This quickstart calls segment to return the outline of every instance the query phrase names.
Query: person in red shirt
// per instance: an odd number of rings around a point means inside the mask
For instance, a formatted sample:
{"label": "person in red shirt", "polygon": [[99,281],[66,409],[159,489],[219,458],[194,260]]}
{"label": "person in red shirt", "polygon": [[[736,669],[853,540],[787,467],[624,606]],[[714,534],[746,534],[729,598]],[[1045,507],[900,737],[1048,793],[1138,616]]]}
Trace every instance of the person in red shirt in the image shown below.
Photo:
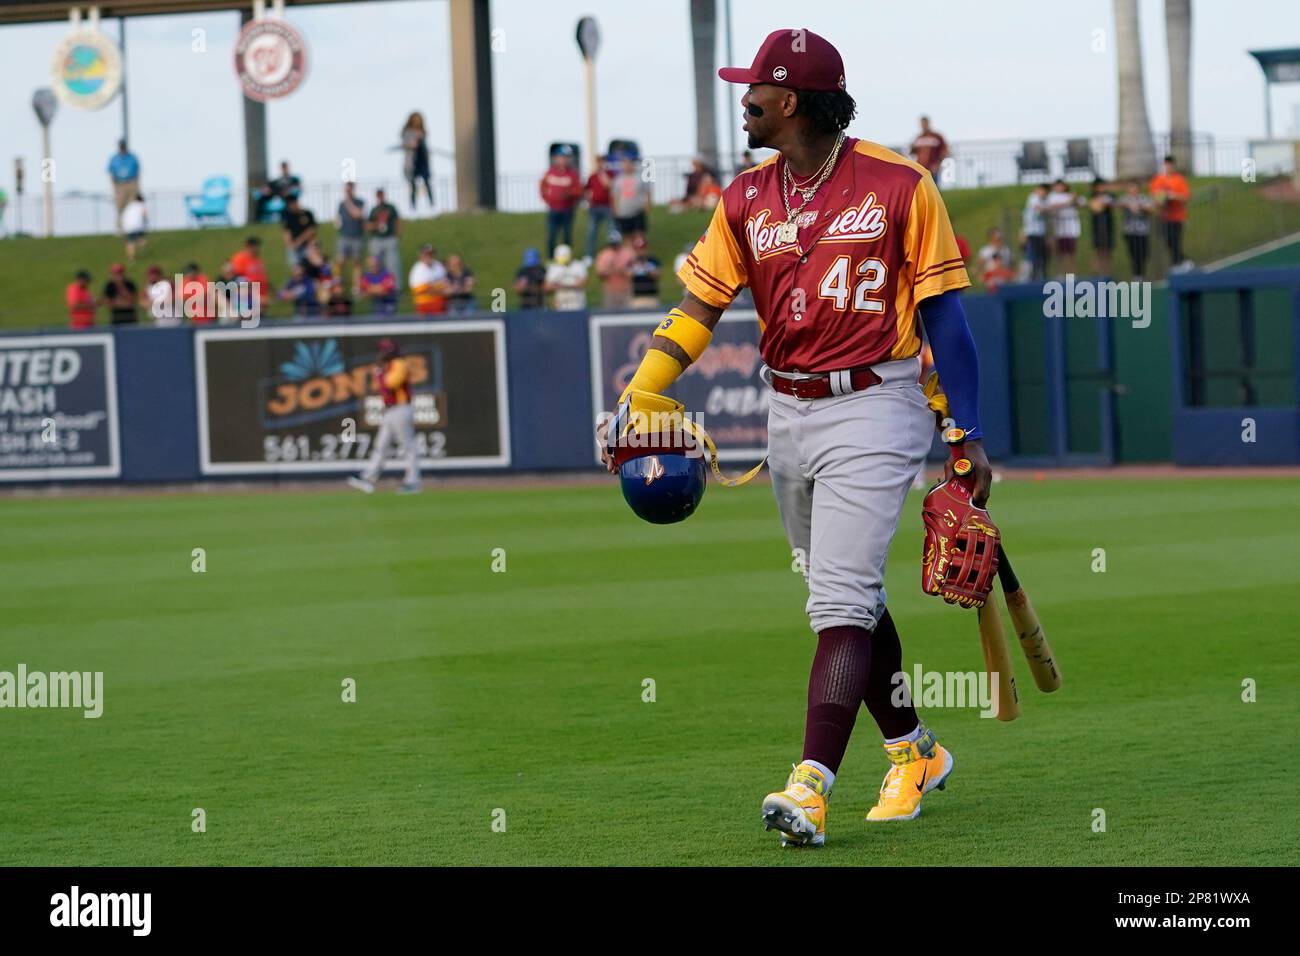
{"label": "person in red shirt", "polygon": [[994,293],[1001,285],[1014,280],[1016,274],[1002,261],[1001,252],[993,252],[985,262],[981,278],[986,290]]}
{"label": "person in red shirt", "polygon": [[185,268],[180,290],[180,314],[187,316],[193,324],[210,324],[215,320],[212,311],[208,307],[208,280],[196,263],[190,263]]}
{"label": "person in red shirt", "polygon": [[[842,57],[829,41],[804,28],[769,33],[750,67],[723,67],[719,78],[741,86],[740,108],[749,147],[772,149],[775,155],[731,181],[705,231],[678,271],[686,295],[656,328],[618,403],[623,420],[662,395],[703,356],[725,311],[747,287],[759,320],[760,383],[768,392],[768,463],[774,495],[790,547],[806,574],[808,623],[818,636],[808,686],[802,756],[783,789],[764,798],[762,821],[787,843],[817,846],[825,842],[826,804],[864,702],[880,733],[890,768],[866,820],[871,824],[915,819],[925,794],[942,787],[954,764],[950,752],[921,721],[911,701],[892,694],[903,651],[883,587],[887,555],[910,487],[931,448],[936,423],[934,407],[920,384],[922,333],[928,338],[954,429],[964,433],[972,500],[981,509],[990,494],[992,470],[981,444],[978,357],[959,294],[971,284],[942,198],[927,167],[874,143],[845,134],[858,108],[847,90]],[[627,482],[662,478],[665,454],[619,459],[608,443],[608,417],[596,430],[606,468]]]}
{"label": "person in red shirt", "polygon": [[585,188],[585,198],[588,209],[588,222],[585,257],[589,264],[596,253],[597,242],[602,238],[599,234],[602,227],[608,232],[611,216],[610,205],[612,177],[606,165],[607,157],[598,157],[596,168],[588,179]]}
{"label": "person in red shirt", "polygon": [[548,255],[552,255],[557,244],[572,245],[572,227],[575,207],[583,195],[584,189],[580,178],[573,166],[571,152],[568,147],[561,147],[552,155],[552,164],[540,181],[540,195],[547,207],[547,243]]}
{"label": "person in red shirt", "polygon": [[1170,254],[1171,271],[1183,271],[1191,267],[1191,262],[1185,258],[1182,242],[1184,226],[1188,216],[1187,203],[1190,197],[1190,188],[1185,178],[1177,169],[1173,155],[1166,155],[1164,159],[1161,172],[1150,180],[1149,192],[1160,210],[1162,234]]}
{"label": "person in red shirt", "polygon": [[65,299],[69,312],[69,326],[74,329],[81,329],[93,327],[95,323],[96,299],[90,288],[91,276],[87,271],[83,270],[76,273],[74,279],[65,289]]}
{"label": "person in red shirt", "polygon": [[909,150],[914,160],[929,171],[937,186],[941,185],[941,167],[943,160],[949,156],[949,149],[945,139],[941,134],[931,128],[929,117],[923,115],[920,119],[921,131],[911,144]]}
{"label": "person in red shirt", "polygon": [[254,314],[260,316],[261,305],[270,286],[265,264],[260,255],[261,240],[256,236],[249,236],[246,241],[244,247],[229,259],[236,276],[249,283],[252,288]]}

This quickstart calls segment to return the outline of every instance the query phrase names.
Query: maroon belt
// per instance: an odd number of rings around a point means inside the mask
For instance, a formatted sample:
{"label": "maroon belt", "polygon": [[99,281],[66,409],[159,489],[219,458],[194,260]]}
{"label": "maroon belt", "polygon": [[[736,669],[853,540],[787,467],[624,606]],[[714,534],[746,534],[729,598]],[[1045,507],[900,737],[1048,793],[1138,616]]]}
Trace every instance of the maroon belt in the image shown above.
{"label": "maroon belt", "polygon": [[[809,400],[860,391],[881,383],[882,379],[868,367],[844,372],[826,373],[793,379],[780,376],[774,373],[770,375],[771,386],[776,391],[802,399]],[[840,386],[837,393],[835,386],[836,382]]]}

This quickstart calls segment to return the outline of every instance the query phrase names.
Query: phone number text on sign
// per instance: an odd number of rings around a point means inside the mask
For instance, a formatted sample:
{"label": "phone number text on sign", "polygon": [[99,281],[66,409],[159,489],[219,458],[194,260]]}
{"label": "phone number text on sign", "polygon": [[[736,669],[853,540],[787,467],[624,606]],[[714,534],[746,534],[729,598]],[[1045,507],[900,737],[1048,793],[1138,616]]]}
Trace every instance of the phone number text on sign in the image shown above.
{"label": "phone number text on sign", "polygon": [[[352,441],[347,441],[336,435],[328,434],[314,436],[303,434],[296,435],[266,436],[263,441],[265,462],[272,463],[314,461],[329,462],[352,460],[361,461],[369,456],[372,446],[372,435],[360,431]],[[417,431],[415,435],[418,458],[442,458],[446,453],[446,434],[440,431]]]}

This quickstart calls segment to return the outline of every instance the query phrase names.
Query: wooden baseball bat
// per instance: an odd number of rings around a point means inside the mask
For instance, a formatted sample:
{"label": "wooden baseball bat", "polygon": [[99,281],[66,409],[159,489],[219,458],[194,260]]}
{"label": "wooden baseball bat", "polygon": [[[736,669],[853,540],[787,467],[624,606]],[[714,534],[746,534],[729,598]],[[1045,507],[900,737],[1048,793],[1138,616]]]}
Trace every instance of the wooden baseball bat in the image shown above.
{"label": "wooden baseball bat", "polygon": [[1036,686],[1045,693],[1050,693],[1061,687],[1061,675],[1038,615],[1014,572],[1003,548],[999,543],[999,567],[998,572],[1008,613],[1016,629],[1023,652],[1028,662]]}
{"label": "wooden baseball bat", "polygon": [[996,717],[1002,721],[1012,721],[1020,715],[1019,697],[1007,641],[1000,612],[995,601],[990,600],[977,609],[981,646],[988,675],[997,677]]}

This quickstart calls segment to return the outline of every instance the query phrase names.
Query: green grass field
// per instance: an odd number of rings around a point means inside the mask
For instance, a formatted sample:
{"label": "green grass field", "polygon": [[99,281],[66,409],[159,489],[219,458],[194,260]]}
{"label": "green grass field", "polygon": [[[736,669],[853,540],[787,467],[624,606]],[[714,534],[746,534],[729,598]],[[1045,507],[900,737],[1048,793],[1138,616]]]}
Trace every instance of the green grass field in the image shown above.
{"label": "green grass field", "polygon": [[[1051,697],[1036,692],[1017,648],[1024,716],[1006,725],[957,708],[923,712],[957,760],[948,791],[931,794],[918,821],[869,829],[861,821],[886,768],[874,726],[864,710],[832,800],[828,844],[823,851],[780,850],[758,822],[758,805],[800,755],[806,675],[814,644],[768,486],[710,490],[697,517],[672,528],[637,523],[612,486],[473,490],[431,488],[416,498],[334,491],[0,499],[1,670],[103,670],[105,711],[97,721],[68,710],[1,710],[0,864],[459,864],[910,865],[1297,864],[1295,798],[1300,679],[1293,618],[1300,544],[1288,515],[1300,510],[1300,488],[1292,478],[1002,482],[991,501],[1019,573],[1037,604],[1062,666],[1065,687]],[[919,498],[910,498],[887,579],[908,668],[968,671],[982,666],[974,617],[918,592]],[[207,833],[191,833],[191,810],[206,810]],[[191,572],[192,548],[206,549],[206,573]],[[341,702],[341,681],[357,680],[357,702]],[[1258,703],[1241,701],[1243,679],[1257,681]],[[656,681],[656,702],[642,702],[642,679]],[[1106,811],[1106,832],[1092,832],[1094,808]],[[506,572],[491,571],[495,548],[505,549]],[[1095,548],[1105,549],[1106,572],[1091,571]],[[491,829],[495,809],[505,810],[506,832]]]}
{"label": "green grass field", "polygon": [[[124,259],[123,242],[113,235],[0,241],[0,330],[67,326],[63,290],[77,269],[91,270],[99,293],[111,263]],[[404,271],[414,262],[421,243],[433,243],[442,254],[461,253],[476,274],[479,305],[489,308],[492,288],[506,288],[508,308],[519,307],[511,285],[524,247],[542,245],[546,233],[542,214],[490,213],[454,213],[405,222],[401,253]],[[1300,230],[1300,205],[1268,201],[1254,185],[1221,178],[1192,179],[1193,207],[1186,237],[1187,253],[1198,263],[1220,258]],[[192,260],[198,263],[210,279],[217,279],[223,262],[239,248],[247,234],[260,234],[271,282],[278,287],[288,278],[280,229],[272,224],[246,228],[195,229],[150,233],[149,246],[129,275],[142,283],[145,266],[158,263],[170,276]],[[973,252],[981,246],[988,229],[999,225],[1014,246],[1029,185],[949,190],[943,195],[956,231],[967,239]],[[676,304],[682,289],[670,270],[675,257],[705,229],[710,214],[699,212],[674,214],[661,207],[651,214],[649,236],[652,253],[662,262],[661,301]],[[292,310],[288,303],[271,302],[264,313],[271,318],[288,318]],[[335,248],[336,233],[332,223],[321,226],[322,244],[328,254]],[[1093,269],[1089,240],[1085,234],[1078,268],[1083,273]],[[1121,246],[1115,253],[1116,275],[1129,278],[1127,259]],[[580,212],[575,223],[575,242],[585,244],[586,213]],[[593,274],[588,285],[592,303],[600,302],[599,282]],[[1296,255],[1279,253],[1268,264],[1292,264]],[[317,218],[328,221],[333,212],[316,209]],[[402,309],[410,311],[409,294],[403,293]],[[358,311],[365,314],[369,306],[359,302]],[[107,315],[101,309],[100,324],[107,324]],[[1074,183],[1073,188],[1082,194],[1084,184]]]}

